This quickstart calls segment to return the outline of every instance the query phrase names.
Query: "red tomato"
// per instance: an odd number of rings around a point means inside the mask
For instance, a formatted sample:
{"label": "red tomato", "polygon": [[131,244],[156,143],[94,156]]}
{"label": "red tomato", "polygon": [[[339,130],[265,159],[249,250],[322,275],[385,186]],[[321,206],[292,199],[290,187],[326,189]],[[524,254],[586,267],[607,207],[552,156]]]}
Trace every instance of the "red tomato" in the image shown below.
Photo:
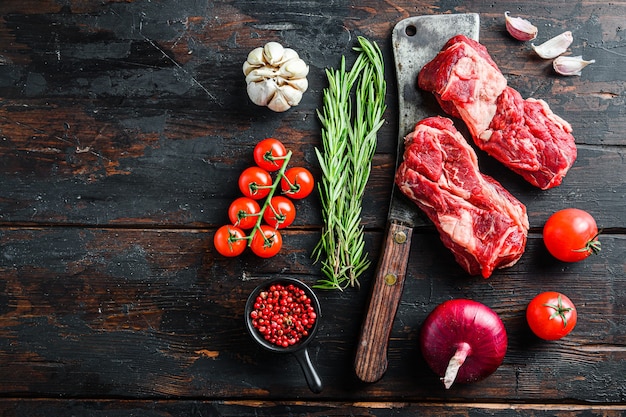
{"label": "red tomato", "polygon": [[232,202],[229,208],[228,213],[230,221],[236,226],[244,230],[253,228],[258,219],[260,211],[260,206],[256,201],[248,197],[240,197]]}
{"label": "red tomato", "polygon": [[526,313],[527,321],[532,331],[540,338],[547,340],[557,340],[565,336],[571,332],[577,323],[577,311],[571,300],[563,294],[551,291],[541,293],[531,300],[527,308]]}
{"label": "red tomato", "polygon": [[264,258],[268,258],[277,254],[280,250],[282,246],[282,238],[279,231],[267,225],[261,225],[259,229],[257,229],[254,235],[250,246],[252,251],[258,256]]}
{"label": "red tomato", "polygon": [[239,187],[244,196],[257,200],[265,198],[269,194],[272,183],[272,177],[267,171],[258,167],[254,166],[246,169],[240,175],[238,182]]}
{"label": "red tomato", "polygon": [[271,198],[270,203],[265,210],[263,216],[266,223],[270,226],[277,229],[282,229],[287,227],[293,223],[296,215],[296,210],[292,201],[286,197],[280,196],[275,196]]}
{"label": "red tomato", "polygon": [[228,257],[234,257],[240,255],[245,249],[248,241],[243,231],[238,227],[230,225],[224,225],[217,230],[214,236],[214,245],[217,251],[222,255]]}
{"label": "red tomato", "polygon": [[598,233],[598,229],[594,218],[588,213],[582,210],[574,208],[568,208],[556,212],[549,218],[544,226],[543,233],[543,239],[547,249],[554,257],[562,261],[569,262],[576,262],[584,259],[593,253],[600,252],[600,243],[597,239]]}
{"label": "red tomato", "polygon": [[281,188],[283,193],[294,199],[301,199],[306,197],[313,191],[314,185],[314,178],[310,171],[302,167],[295,167],[286,170],[284,176],[281,180]]}
{"label": "red tomato", "polygon": [[260,167],[270,172],[279,170],[282,166],[284,162],[284,158],[287,154],[285,146],[278,140],[274,138],[266,138],[258,143],[255,147],[253,153],[255,163]]}

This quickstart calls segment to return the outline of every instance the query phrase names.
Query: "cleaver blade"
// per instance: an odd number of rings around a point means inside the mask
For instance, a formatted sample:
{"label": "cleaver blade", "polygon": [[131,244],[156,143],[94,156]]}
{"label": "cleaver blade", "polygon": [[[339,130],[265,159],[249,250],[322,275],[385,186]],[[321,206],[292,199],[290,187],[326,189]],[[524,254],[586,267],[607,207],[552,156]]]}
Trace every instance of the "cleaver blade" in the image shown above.
{"label": "cleaver blade", "polygon": [[[371,287],[367,310],[362,324],[354,364],[357,377],[364,382],[377,382],[387,370],[387,349],[394,320],[402,294],[411,244],[413,227],[425,223],[416,205],[405,198],[394,182],[388,215],[386,232],[381,253]],[[417,85],[417,76],[422,67],[434,58],[447,41],[455,35],[461,34],[478,41],[480,23],[478,14],[474,13],[461,14],[429,15],[411,17],[398,22],[392,31],[392,43],[397,81],[399,105],[399,126],[396,161],[396,170],[402,159],[404,150],[404,137],[413,130],[416,123],[430,115],[422,102],[422,97]]]}

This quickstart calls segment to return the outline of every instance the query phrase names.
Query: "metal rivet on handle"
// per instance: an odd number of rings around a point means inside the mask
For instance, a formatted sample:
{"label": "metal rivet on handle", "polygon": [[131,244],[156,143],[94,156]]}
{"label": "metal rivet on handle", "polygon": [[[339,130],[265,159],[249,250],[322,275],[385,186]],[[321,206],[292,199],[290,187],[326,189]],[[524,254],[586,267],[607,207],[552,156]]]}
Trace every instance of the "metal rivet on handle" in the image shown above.
{"label": "metal rivet on handle", "polygon": [[406,242],[407,241],[407,237],[405,232],[401,231],[394,233],[394,241],[399,244],[402,244]]}
{"label": "metal rivet on handle", "polygon": [[397,281],[397,277],[395,274],[389,273],[384,277],[384,279],[386,284],[390,286],[391,286],[395,285]]}

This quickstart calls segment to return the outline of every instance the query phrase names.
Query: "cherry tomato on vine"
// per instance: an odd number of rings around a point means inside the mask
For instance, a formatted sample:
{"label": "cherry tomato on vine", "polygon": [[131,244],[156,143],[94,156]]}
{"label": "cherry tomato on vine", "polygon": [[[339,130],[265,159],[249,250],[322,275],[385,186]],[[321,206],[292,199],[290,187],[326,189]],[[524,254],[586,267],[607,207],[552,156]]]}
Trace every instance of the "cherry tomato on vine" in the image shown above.
{"label": "cherry tomato on vine", "polygon": [[562,294],[554,291],[540,293],[527,305],[526,315],[527,321],[532,331],[540,338],[546,340],[557,340],[565,336],[571,332],[577,323],[577,311],[575,306],[569,298]]}
{"label": "cherry tomato on vine", "polygon": [[263,215],[264,221],[270,226],[277,229],[282,229],[291,225],[295,219],[296,211],[294,204],[290,199],[282,196],[273,196],[271,199],[269,204],[265,210]]}
{"label": "cherry tomato on vine", "polygon": [[245,250],[248,241],[244,232],[238,227],[230,225],[224,225],[217,230],[214,236],[214,245],[217,251],[222,255],[228,257],[234,257],[240,255]]}
{"label": "cherry tomato on vine", "polygon": [[548,219],[543,228],[543,239],[546,247],[551,254],[556,258],[565,262],[575,262],[583,260],[593,253],[600,252],[600,243],[597,239],[598,233],[598,229],[595,220],[588,212],[574,208],[568,208],[556,212]]}
{"label": "cherry tomato on vine", "polygon": [[302,167],[294,167],[286,170],[284,176],[281,180],[281,188],[284,194],[294,199],[301,199],[307,197],[313,190],[315,181],[310,171]]}
{"label": "cherry tomato on vine", "polygon": [[228,212],[229,218],[233,225],[245,230],[253,228],[258,219],[260,211],[260,207],[256,200],[246,197],[239,197],[233,201],[229,207]]}
{"label": "cherry tomato on vine", "polygon": [[245,169],[241,174],[239,178],[238,183],[241,192],[247,197],[257,200],[263,199],[269,194],[272,183],[272,177],[267,171],[257,166],[253,166]]}
{"label": "cherry tomato on vine", "polygon": [[282,237],[279,231],[267,225],[261,225],[254,234],[250,247],[254,254],[263,258],[268,258],[277,254],[280,250],[282,246]]}
{"label": "cherry tomato on vine", "polygon": [[284,145],[278,140],[274,138],[266,138],[259,142],[255,147],[253,151],[253,154],[255,162],[258,166],[270,172],[279,170],[282,166],[284,162],[284,158],[287,154],[287,151]]}

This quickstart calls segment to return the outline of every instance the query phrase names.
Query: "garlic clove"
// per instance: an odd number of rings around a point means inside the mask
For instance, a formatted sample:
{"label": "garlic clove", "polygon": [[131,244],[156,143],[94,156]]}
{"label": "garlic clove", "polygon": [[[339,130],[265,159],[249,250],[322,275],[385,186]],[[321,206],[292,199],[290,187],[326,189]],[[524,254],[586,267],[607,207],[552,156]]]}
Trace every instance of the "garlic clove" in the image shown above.
{"label": "garlic clove", "polygon": [[264,61],[263,56],[263,49],[262,47],[258,47],[254,49],[248,54],[247,60],[246,62],[253,66],[258,66],[263,65]]}
{"label": "garlic clove", "polygon": [[522,41],[528,41],[532,40],[536,38],[538,32],[538,28],[530,23],[528,20],[518,17],[510,17],[508,10],[505,14],[505,22],[508,33],[516,39]]}
{"label": "garlic clove", "polygon": [[275,42],[268,42],[263,48],[263,53],[266,63],[271,65],[275,65],[282,60],[285,48],[279,43]]}
{"label": "garlic clove", "polygon": [[[248,72],[246,75],[246,82],[249,82],[249,80],[253,80],[257,81],[262,79],[269,78],[276,76],[276,72],[274,69],[266,67],[251,67],[247,68]],[[245,70],[244,73],[245,75]]]}
{"label": "garlic clove", "polygon": [[541,57],[545,59],[550,59],[555,58],[560,55],[564,53],[573,41],[573,37],[571,31],[566,31],[555,37],[545,42],[538,46],[531,44],[536,53]]}
{"label": "garlic clove", "polygon": [[267,104],[268,108],[276,112],[283,112],[291,108],[291,106],[282,90],[277,90],[276,94],[273,97],[271,101]]}
{"label": "garlic clove", "polygon": [[573,76],[575,75],[580,76],[583,68],[592,63],[595,63],[595,60],[583,60],[581,56],[569,57],[571,56],[558,56],[553,62],[553,67],[556,72],[561,75],[569,76]]}
{"label": "garlic clove", "polygon": [[276,77],[276,72],[273,68],[262,67],[260,68],[256,68],[251,71],[246,77],[246,83],[252,82],[256,82]]}
{"label": "garlic clove", "polygon": [[288,104],[291,106],[295,106],[299,104],[301,100],[303,95],[302,91],[288,84],[283,86],[279,90]]}
{"label": "garlic clove", "polygon": [[247,61],[245,61],[242,67],[243,72],[245,76],[249,76],[247,75],[256,68],[258,67],[256,66],[251,64]]}
{"label": "garlic clove", "polygon": [[276,94],[275,94],[267,105],[271,110],[278,112],[282,112],[287,110],[291,107],[299,104],[301,100],[303,95],[301,91],[288,85],[284,85],[276,90]]}
{"label": "garlic clove", "polygon": [[304,92],[307,90],[308,86],[308,80],[305,78],[301,78],[297,79],[293,79],[285,80],[285,83],[290,86],[300,91],[300,92]]}
{"label": "garlic clove", "polygon": [[294,59],[287,60],[278,70],[279,75],[291,78],[300,78],[308,76],[309,69],[308,65],[302,60],[298,58]]}
{"label": "garlic clove", "polygon": [[285,62],[294,59],[299,59],[299,57],[298,53],[294,50],[290,48],[285,48],[283,52],[283,56],[281,62]]}
{"label": "garlic clove", "polygon": [[269,102],[273,99],[277,92],[278,88],[276,84],[273,80],[262,80],[264,81],[252,82],[247,84],[247,90],[249,97],[254,104],[261,106],[267,106]]}

